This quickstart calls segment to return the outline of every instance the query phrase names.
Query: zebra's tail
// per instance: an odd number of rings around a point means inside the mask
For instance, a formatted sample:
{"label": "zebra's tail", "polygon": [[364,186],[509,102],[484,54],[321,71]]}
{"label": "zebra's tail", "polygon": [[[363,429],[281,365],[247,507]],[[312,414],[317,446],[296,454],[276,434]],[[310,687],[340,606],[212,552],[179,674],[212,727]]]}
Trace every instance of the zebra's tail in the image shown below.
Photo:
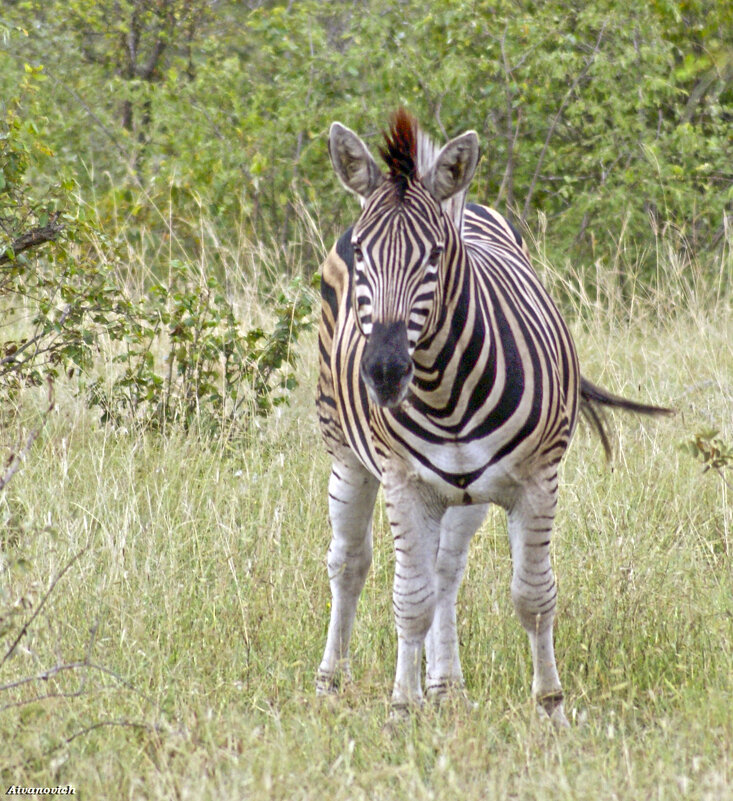
{"label": "zebra's tail", "polygon": [[591,382],[581,375],[580,394],[580,411],[586,420],[600,437],[607,459],[611,458],[612,450],[607,431],[607,426],[603,407],[617,408],[626,411],[653,416],[666,415],[671,415],[675,413],[674,409],[639,403],[613,394]]}

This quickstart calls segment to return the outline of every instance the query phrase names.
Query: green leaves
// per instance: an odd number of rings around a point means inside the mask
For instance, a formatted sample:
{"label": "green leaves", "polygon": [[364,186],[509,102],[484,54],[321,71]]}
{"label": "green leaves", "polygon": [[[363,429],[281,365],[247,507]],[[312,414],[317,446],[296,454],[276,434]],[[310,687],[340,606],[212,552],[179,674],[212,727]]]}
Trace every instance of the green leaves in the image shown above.
{"label": "green leaves", "polygon": [[[68,374],[76,377],[89,405],[100,410],[103,423],[166,430],[170,425],[187,429],[195,425],[209,434],[245,432],[254,415],[268,414],[275,405],[286,402],[294,386],[295,342],[312,321],[311,293],[296,281],[276,298],[272,332],[258,327],[246,331],[237,319],[226,289],[215,276],[204,278],[190,261],[171,258],[166,265],[166,282],[154,280],[142,296],[135,297],[122,278],[126,273],[120,254],[100,226],[94,209],[86,210],[73,195],[77,187],[73,181],[56,181],[52,200],[63,212],[36,205],[24,176],[40,164],[42,139],[36,128],[29,139],[21,138],[15,109],[10,109],[0,128],[0,148],[3,182],[0,192],[0,301],[6,321],[0,345],[0,396]],[[102,352],[111,352],[110,369],[102,376],[95,374]]]}
{"label": "green leaves", "polygon": [[286,293],[281,294],[275,307],[274,330],[269,334],[259,326],[244,332],[218,279],[197,280],[194,266],[174,261],[168,285],[156,284],[143,300],[125,305],[124,314],[105,321],[106,334],[123,345],[113,361],[122,369],[112,378],[97,378],[87,388],[88,404],[101,409],[103,421],[119,426],[133,425],[162,430],[174,425],[187,430],[193,426],[209,434],[246,432],[253,415],[267,415],[274,406],[287,402],[296,384],[292,371],[296,357],[294,347],[301,333],[311,326],[313,310],[309,294],[295,281]]}
{"label": "green leaves", "polygon": [[[44,272],[43,263],[33,260],[15,278],[0,287],[0,301],[6,303],[24,295],[36,302],[31,334],[0,342],[0,393],[57,378],[61,372],[80,370],[80,387],[90,407],[99,409],[103,423],[165,430],[173,425],[187,430],[195,425],[207,434],[246,432],[253,415],[266,415],[278,404],[286,403],[295,385],[296,340],[312,325],[313,308],[310,291],[296,281],[276,299],[272,331],[259,327],[243,330],[222,287],[214,277],[199,282],[191,264],[174,263],[168,285],[157,284],[142,299],[132,300],[123,286],[117,285],[110,270],[67,268],[51,276]],[[94,378],[93,370],[101,347],[113,350],[108,371]]]}
{"label": "green leaves", "polygon": [[[592,262],[615,255],[621,229],[631,248],[644,251],[653,225],[673,224],[694,251],[715,247],[730,213],[731,151],[727,110],[733,101],[733,18],[728,4],[655,2],[643,9],[600,0],[578,7],[555,0],[545,3],[474,2],[398,3],[373,0],[359,6],[315,2],[253,4],[167,1],[157,3],[75,0],[70,4],[35,4],[40,23],[27,37],[11,36],[18,56],[3,85],[10,94],[21,78],[33,86],[25,104],[25,123],[38,122],[51,150],[75,170],[85,196],[94,195],[105,226],[123,220],[132,237],[138,225],[165,236],[165,222],[173,222],[186,259],[199,244],[194,222],[201,214],[217,223],[203,234],[205,246],[231,241],[237,236],[288,243],[295,237],[298,202],[314,218],[322,217],[324,239],[330,240],[353,220],[355,209],[331,175],[324,138],[330,122],[339,118],[374,141],[391,109],[406,103],[439,139],[477,128],[485,155],[472,189],[473,198],[525,216],[532,227],[539,212],[551,221],[550,256]],[[23,65],[45,63],[48,81],[28,72]],[[164,274],[164,264],[150,264],[155,274]],[[77,166],[94,165],[88,176]],[[643,267],[652,278],[654,263]]]}
{"label": "green leaves", "polygon": [[690,439],[680,445],[681,449],[703,463],[703,472],[712,469],[722,474],[723,469],[733,467],[733,446],[728,445],[718,436],[719,432],[717,429],[702,429]]}

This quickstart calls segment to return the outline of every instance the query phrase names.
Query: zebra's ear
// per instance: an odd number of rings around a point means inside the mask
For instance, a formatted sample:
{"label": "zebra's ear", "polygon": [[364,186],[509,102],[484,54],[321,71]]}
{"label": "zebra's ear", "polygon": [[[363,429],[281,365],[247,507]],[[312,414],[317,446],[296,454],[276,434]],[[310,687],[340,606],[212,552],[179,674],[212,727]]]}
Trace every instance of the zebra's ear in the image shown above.
{"label": "zebra's ear", "polygon": [[335,172],[345,187],[359,196],[363,203],[372,193],[383,180],[383,176],[364,143],[356,133],[338,122],[334,122],[331,126],[329,136],[329,153]]}
{"label": "zebra's ear", "polygon": [[479,158],[479,149],[478,136],[475,131],[469,131],[448,142],[441,150],[437,156],[434,163],[422,181],[438,202],[444,202],[467,188],[473,177]]}

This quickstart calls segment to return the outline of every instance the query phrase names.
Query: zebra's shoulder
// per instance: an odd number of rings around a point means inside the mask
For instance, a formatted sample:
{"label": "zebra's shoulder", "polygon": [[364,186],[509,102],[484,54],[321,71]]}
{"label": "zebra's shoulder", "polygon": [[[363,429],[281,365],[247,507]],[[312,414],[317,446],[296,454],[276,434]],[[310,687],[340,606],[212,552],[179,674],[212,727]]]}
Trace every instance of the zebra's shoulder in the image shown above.
{"label": "zebra's shoulder", "polygon": [[481,239],[490,238],[512,248],[518,248],[528,257],[529,253],[526,243],[516,227],[502,214],[490,207],[469,202],[466,207],[464,218],[464,234],[470,237],[477,237]]}

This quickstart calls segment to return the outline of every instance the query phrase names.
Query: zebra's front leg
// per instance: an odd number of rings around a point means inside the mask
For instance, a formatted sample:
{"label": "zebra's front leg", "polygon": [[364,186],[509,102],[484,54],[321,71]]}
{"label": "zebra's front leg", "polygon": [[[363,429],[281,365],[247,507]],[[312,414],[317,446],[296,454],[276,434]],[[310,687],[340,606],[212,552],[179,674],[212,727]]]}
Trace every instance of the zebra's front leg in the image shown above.
{"label": "zebra's front leg", "polygon": [[349,646],[358,599],[364,585],[372,559],[372,515],[379,482],[349,454],[334,462],[329,482],[329,513],[332,530],[332,537],[327,557],[327,564],[332,597],[330,620],[325,651],[316,677],[316,691],[319,696],[336,691],[339,678],[350,679]]}
{"label": "zebra's front leg", "polygon": [[556,492],[548,492],[534,487],[509,511],[508,524],[513,564],[511,592],[515,609],[529,637],[533,664],[533,695],[541,712],[546,714],[556,726],[567,726],[568,722],[563,709],[563,693],[556,665],[553,638],[553,628],[556,606],[557,592],[550,560],[550,542],[556,504]]}
{"label": "zebra's front leg", "polygon": [[432,624],[437,599],[435,567],[440,535],[440,522],[445,508],[441,500],[428,488],[413,477],[407,476],[396,469],[384,469],[383,482],[386,508],[393,534],[395,554],[395,567],[393,593],[393,606],[398,640],[396,673],[392,696],[392,712],[399,713],[422,703],[421,675],[423,650],[426,636]]}
{"label": "zebra's front leg", "polygon": [[426,692],[429,698],[439,701],[453,692],[463,690],[464,683],[460,660],[456,621],[456,605],[458,592],[465,568],[471,539],[486,515],[487,505],[452,507],[447,509],[441,522],[440,539],[435,568],[437,597],[433,621],[426,640],[427,671],[426,678]]}

